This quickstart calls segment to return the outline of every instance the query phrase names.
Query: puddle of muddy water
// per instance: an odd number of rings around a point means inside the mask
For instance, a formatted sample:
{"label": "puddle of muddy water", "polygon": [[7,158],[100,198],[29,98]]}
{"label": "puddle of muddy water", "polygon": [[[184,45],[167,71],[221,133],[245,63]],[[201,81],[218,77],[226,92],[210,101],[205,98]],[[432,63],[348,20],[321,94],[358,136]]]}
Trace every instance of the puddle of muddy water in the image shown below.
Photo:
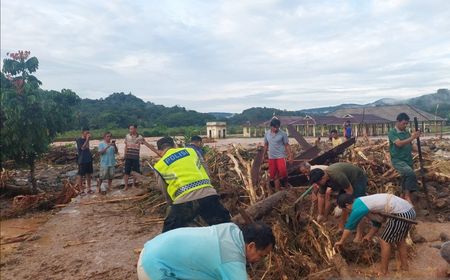
{"label": "puddle of muddy water", "polygon": [[[11,238],[19,236],[23,234],[32,233],[36,232],[40,226],[46,222],[49,218],[51,214],[45,213],[30,217],[20,218],[16,218],[5,220],[0,221],[0,237],[2,241]],[[0,256],[3,257],[10,253],[15,251],[20,244],[20,242],[15,243],[4,244],[0,245]]]}

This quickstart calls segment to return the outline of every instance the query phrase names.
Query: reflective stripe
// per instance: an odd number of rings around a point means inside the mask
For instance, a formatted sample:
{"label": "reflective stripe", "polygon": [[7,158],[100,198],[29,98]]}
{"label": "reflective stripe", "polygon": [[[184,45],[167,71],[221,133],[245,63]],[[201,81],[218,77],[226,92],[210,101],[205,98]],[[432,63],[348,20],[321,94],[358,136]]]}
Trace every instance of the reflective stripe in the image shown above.
{"label": "reflective stripe", "polygon": [[210,185],[211,183],[209,179],[203,179],[205,180],[201,180],[191,183],[180,188],[175,192],[175,197],[177,197],[184,193],[184,192],[196,187],[203,185]]}

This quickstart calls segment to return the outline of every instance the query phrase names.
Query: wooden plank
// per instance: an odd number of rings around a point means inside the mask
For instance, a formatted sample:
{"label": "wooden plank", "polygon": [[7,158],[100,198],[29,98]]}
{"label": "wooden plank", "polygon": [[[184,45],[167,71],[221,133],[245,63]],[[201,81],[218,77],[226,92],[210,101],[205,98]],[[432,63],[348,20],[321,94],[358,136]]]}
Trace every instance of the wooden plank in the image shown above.
{"label": "wooden plank", "polygon": [[251,175],[252,181],[254,186],[259,186],[259,183],[261,178],[260,174],[261,168],[261,166],[264,161],[264,148],[262,147],[258,147],[257,151],[258,151],[254,159],[251,169]]}
{"label": "wooden plank", "polygon": [[299,143],[301,147],[305,150],[312,148],[313,146],[306,141],[298,132],[295,128],[294,126],[289,124],[288,126],[287,124],[287,129],[289,133],[289,136],[293,137]]}
{"label": "wooden plank", "polygon": [[319,165],[326,164],[328,163],[339,155],[343,153],[347,148],[356,143],[356,139],[353,137],[343,143],[316,157],[308,162],[312,165]]}

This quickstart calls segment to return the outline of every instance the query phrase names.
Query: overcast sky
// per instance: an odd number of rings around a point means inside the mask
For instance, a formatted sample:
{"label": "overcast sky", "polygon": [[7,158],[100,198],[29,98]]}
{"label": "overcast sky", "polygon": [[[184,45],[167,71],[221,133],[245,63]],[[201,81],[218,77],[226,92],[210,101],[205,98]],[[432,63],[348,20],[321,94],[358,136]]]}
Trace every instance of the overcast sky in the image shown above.
{"label": "overcast sky", "polygon": [[83,98],[103,98],[114,92],[131,93],[147,101],[168,106],[178,105],[202,112],[238,112],[251,107],[263,106],[291,110],[337,105],[343,103],[368,103],[381,98],[406,98],[434,92],[439,88],[450,88],[450,0],[336,1],[274,1],[268,0],[242,1],[181,1],[47,0],[1,0],[1,56],[5,59],[7,51],[28,50],[40,60],[40,66],[37,74],[45,89],[72,89]]}

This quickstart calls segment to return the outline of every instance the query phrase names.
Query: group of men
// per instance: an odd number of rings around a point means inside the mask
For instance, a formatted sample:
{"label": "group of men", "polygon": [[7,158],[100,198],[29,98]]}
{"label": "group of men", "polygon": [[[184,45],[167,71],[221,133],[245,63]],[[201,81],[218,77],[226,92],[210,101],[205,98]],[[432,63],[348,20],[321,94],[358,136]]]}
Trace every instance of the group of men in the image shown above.
{"label": "group of men", "polygon": [[[246,262],[254,262],[269,254],[276,242],[270,227],[259,222],[240,228],[231,222],[230,212],[221,204],[217,191],[212,185],[203,156],[197,145],[178,148],[171,137],[163,137],[157,141],[157,154],[161,157],[154,167],[158,182],[170,206],[161,234],[146,243],[139,259],[138,272],[139,279],[247,279]],[[417,189],[417,180],[413,172],[411,151],[412,141],[420,137],[420,132],[409,133],[406,129],[409,118],[404,112],[397,116],[397,123],[394,129],[389,132],[389,141],[392,163],[402,176],[402,198],[389,194],[379,194],[367,195],[367,174],[360,168],[349,163],[340,162],[327,166],[311,166],[307,163],[301,164],[300,171],[309,177],[309,181],[314,187],[314,195],[317,199],[318,211],[317,221],[321,222],[326,220],[331,208],[331,196],[337,194],[337,204],[342,210],[339,227],[342,231],[342,236],[335,246],[340,249],[353,230],[357,230],[355,241],[370,240],[381,226],[382,218],[388,216],[386,226],[380,236],[381,252],[382,257],[380,270],[381,274],[387,274],[389,258],[392,244],[398,244],[402,268],[407,269],[407,256],[405,238],[416,215],[412,203],[413,194]],[[293,156],[286,133],[280,129],[280,121],[274,117],[270,123],[270,128],[264,136],[265,152],[268,156],[270,185],[273,189],[278,190],[288,187],[287,161],[292,164]],[[125,159],[125,175],[131,170],[139,171],[139,145],[143,144],[154,150],[153,146],[149,144],[130,127],[130,134],[126,136]],[[117,154],[117,147],[105,137],[100,153],[111,151]],[[367,216],[372,222],[373,227],[364,236],[360,221]],[[210,226],[198,228],[190,227],[198,216]],[[88,145],[84,141],[77,142],[82,154]],[[80,164],[80,171],[90,169]],[[177,252],[175,258],[172,252]]]}
{"label": "group of men", "polygon": [[[364,170],[352,164],[343,162],[334,163],[329,166],[312,166],[305,162],[300,163],[300,173],[306,175],[313,186],[313,196],[317,201],[317,221],[321,222],[326,221],[331,207],[331,197],[335,193],[337,205],[341,210],[335,209],[341,217],[338,226],[342,233],[342,238],[334,245],[338,248],[344,246],[344,241],[350,236],[352,231],[356,230],[354,242],[360,242],[364,240],[371,240],[381,226],[382,217],[388,217],[384,231],[380,234],[381,256],[380,274],[387,274],[389,261],[392,245],[396,244],[399,250],[402,269],[407,269],[407,249],[405,239],[416,216],[412,201],[417,188],[417,179],[414,172],[412,154],[412,142],[420,136],[419,130],[411,133],[406,129],[409,123],[409,116],[405,113],[400,113],[397,117],[397,122],[394,128],[389,131],[389,148],[393,167],[401,174],[402,198],[391,194],[379,194],[367,195],[367,189],[368,177]],[[271,128],[266,134],[265,139],[266,147],[269,151],[269,174],[271,185],[275,185],[273,181],[279,180],[284,188],[287,182],[286,163],[285,157],[292,161],[292,155],[287,145],[283,151],[282,147],[287,143],[286,134],[279,129],[281,123],[276,118],[270,122]],[[367,216],[372,222],[372,228],[364,236],[362,219]],[[342,143],[336,130],[330,131],[333,147]],[[351,124],[347,121],[344,125],[344,135],[347,140],[351,137]],[[272,146],[276,147],[271,150],[284,152],[284,156],[274,157],[270,152]]]}
{"label": "group of men", "polygon": [[[106,191],[112,187],[112,180],[115,175],[116,156],[119,152],[116,144],[116,140],[112,140],[112,132],[104,132],[103,139],[99,144],[98,149],[100,156],[100,165],[98,185],[98,191],[106,195]],[[133,124],[129,126],[129,133],[125,136],[124,158],[125,162],[124,167],[124,190],[129,189],[129,178],[133,171],[140,174],[140,146],[144,145],[157,154],[158,152],[155,147],[147,142],[144,137],[137,132],[137,125]],[[93,157],[89,147],[91,136],[90,132],[88,128],[83,128],[81,136],[76,141],[78,156],[78,175],[77,182],[81,189],[81,194],[92,193],[91,182],[93,171]],[[135,187],[137,178],[133,176],[132,186]],[[86,181],[86,187],[84,186],[83,177]],[[107,187],[103,184],[106,179]]]}

